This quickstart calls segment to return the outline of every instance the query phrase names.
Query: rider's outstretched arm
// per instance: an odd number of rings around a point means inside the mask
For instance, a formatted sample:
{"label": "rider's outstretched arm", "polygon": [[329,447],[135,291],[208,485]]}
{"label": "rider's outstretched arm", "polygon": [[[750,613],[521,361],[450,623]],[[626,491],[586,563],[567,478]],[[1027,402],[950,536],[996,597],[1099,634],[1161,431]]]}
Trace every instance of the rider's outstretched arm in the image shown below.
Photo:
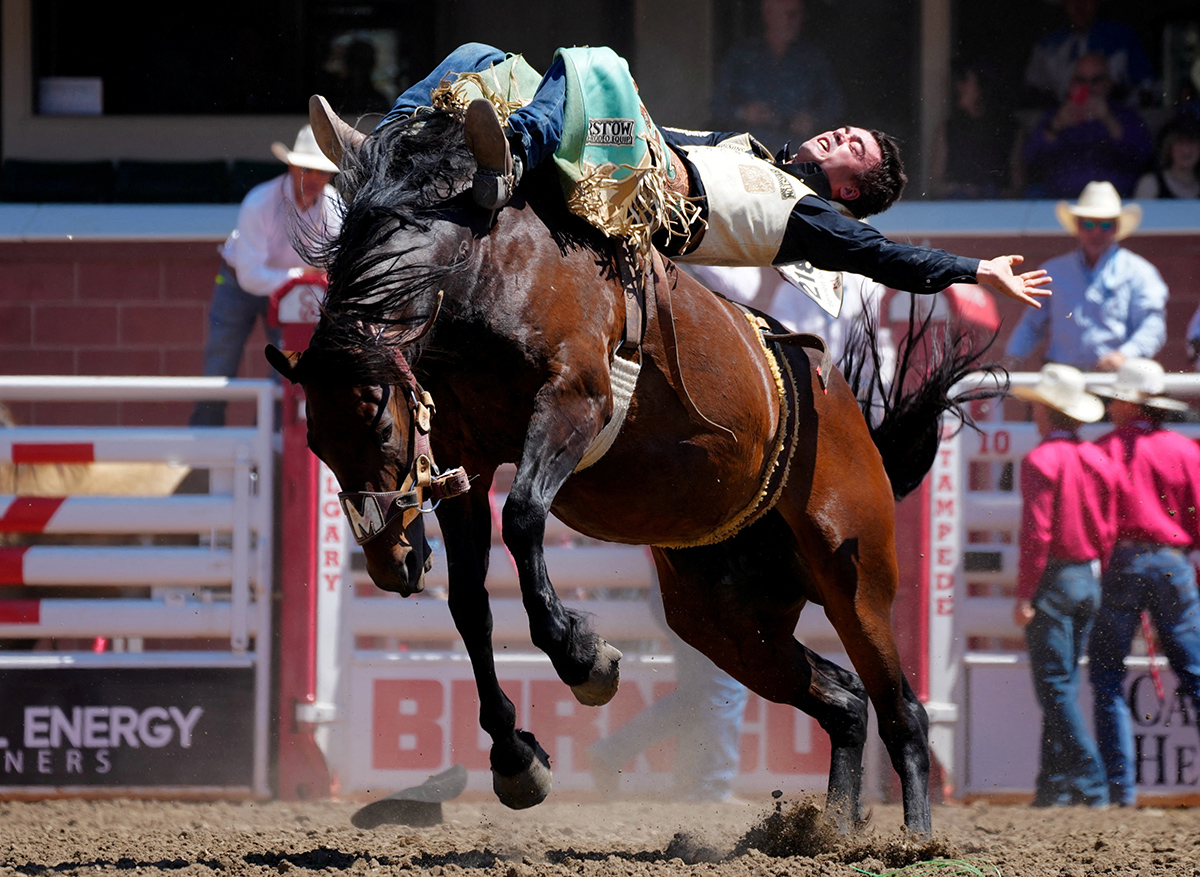
{"label": "rider's outstretched arm", "polygon": [[917,293],[936,293],[955,283],[982,283],[1005,295],[1035,307],[1040,307],[1035,297],[1047,296],[1050,279],[1042,269],[1015,275],[1012,269],[1023,261],[1023,256],[1001,256],[987,260],[959,256],[942,250],[892,241],[871,226],[842,214],[825,199],[812,195],[800,199],[790,215],[782,243],[773,264],[807,260],[817,268],[862,274],[892,288]]}

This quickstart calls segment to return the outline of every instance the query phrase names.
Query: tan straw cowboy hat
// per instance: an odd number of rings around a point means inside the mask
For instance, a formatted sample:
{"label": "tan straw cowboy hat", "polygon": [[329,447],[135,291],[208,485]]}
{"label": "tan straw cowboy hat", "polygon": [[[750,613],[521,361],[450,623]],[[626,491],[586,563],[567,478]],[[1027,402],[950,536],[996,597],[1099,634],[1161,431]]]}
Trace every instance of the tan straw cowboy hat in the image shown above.
{"label": "tan straw cowboy hat", "polygon": [[305,126],[298,132],[293,149],[289,150],[285,144],[278,142],[272,143],[271,152],[281,161],[290,165],[336,174],[340,169],[322,153],[318,146],[310,124]]}
{"label": "tan straw cowboy hat", "polygon": [[1013,396],[1029,401],[1043,404],[1079,422],[1092,423],[1100,420],[1104,413],[1104,404],[1101,399],[1086,390],[1086,379],[1081,371],[1071,366],[1057,363],[1047,363],[1041,369],[1038,382],[1031,387],[1021,386],[1015,387],[1010,391]]}
{"label": "tan straw cowboy hat", "polygon": [[1098,395],[1113,399],[1171,411],[1186,411],[1190,408],[1186,403],[1168,398],[1164,395],[1165,385],[1165,372],[1161,365],[1154,360],[1133,357],[1125,360],[1118,370],[1113,384],[1094,387],[1094,392]]}
{"label": "tan straw cowboy hat", "polygon": [[1078,235],[1078,222],[1079,218],[1096,219],[1111,219],[1117,222],[1116,240],[1121,240],[1133,233],[1141,223],[1142,211],[1140,206],[1133,204],[1123,207],[1120,195],[1112,184],[1106,181],[1092,181],[1085,186],[1076,204],[1072,205],[1060,200],[1056,206],[1056,215],[1061,225],[1072,235]]}

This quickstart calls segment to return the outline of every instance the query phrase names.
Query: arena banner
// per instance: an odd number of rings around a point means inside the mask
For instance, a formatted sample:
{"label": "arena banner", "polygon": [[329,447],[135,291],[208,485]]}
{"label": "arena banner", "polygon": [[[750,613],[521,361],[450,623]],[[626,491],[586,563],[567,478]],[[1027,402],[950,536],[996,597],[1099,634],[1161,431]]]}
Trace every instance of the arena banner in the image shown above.
{"label": "arena banner", "polygon": [[177,787],[250,790],[254,765],[254,668],[235,667],[144,668],[132,667],[50,668],[4,668],[0,675],[0,789],[28,787],[95,787],[128,788]]}
{"label": "arena banner", "polygon": [[[395,655],[356,659],[353,670],[340,779],[343,791],[378,792],[413,786],[457,763],[468,768],[468,790],[490,792],[492,783],[488,758],[490,739],[478,726],[478,698],[466,654],[443,654],[442,658]],[[550,756],[556,791],[593,791],[586,748],[635,716],[674,687],[674,668],[670,659],[650,658],[622,660],[620,689],[612,702],[601,708],[581,706],[545,658],[496,656],[501,684],[518,709],[518,726],[532,731]],[[744,792],[823,790],[827,786],[830,752],[828,737],[813,719],[795,709],[751,696],[744,715],[740,770],[734,789]],[[670,786],[675,742],[669,738],[647,750],[623,771],[623,786],[630,791],[660,790]],[[829,657],[847,667],[844,657],[834,655]]]}
{"label": "arena banner", "polygon": [[[1037,768],[1041,713],[1034,695],[1030,670],[1025,656],[972,656],[967,662],[966,697],[966,769],[964,795],[983,797],[1015,793],[1032,795]],[[1146,658],[1130,660],[1126,679],[1135,739],[1136,773],[1139,797],[1191,798],[1200,795],[1200,738],[1195,710],[1169,669],[1162,667],[1160,678],[1163,697],[1160,701]],[[1092,703],[1085,670],[1080,702],[1090,727]]]}

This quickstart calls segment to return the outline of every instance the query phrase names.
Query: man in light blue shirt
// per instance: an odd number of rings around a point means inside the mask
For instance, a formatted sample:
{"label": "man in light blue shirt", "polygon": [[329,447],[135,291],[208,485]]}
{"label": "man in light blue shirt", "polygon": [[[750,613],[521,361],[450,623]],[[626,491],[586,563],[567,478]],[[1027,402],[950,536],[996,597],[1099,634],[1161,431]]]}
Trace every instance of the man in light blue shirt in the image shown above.
{"label": "man in light blue shirt", "polygon": [[1165,343],[1165,306],[1169,292],[1157,269],[1148,261],[1116,244],[1136,229],[1142,217],[1138,205],[1122,206],[1120,196],[1110,182],[1092,182],[1085,187],[1076,206],[1061,201],[1056,208],[1059,222],[1080,241],[1078,249],[1050,260],[1042,266],[1051,275],[1053,296],[1045,301],[1041,309],[1026,311],[1009,340],[1005,354],[1022,361],[1046,342],[1043,360],[1067,364],[1084,371],[1116,371],[1127,357],[1153,358]]}

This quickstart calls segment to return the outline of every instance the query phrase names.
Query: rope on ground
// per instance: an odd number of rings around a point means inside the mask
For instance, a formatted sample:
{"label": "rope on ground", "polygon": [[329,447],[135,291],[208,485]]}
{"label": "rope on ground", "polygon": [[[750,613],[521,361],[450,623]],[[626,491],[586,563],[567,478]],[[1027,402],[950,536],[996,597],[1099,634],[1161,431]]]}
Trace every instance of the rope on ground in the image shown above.
{"label": "rope on ground", "polygon": [[940,858],[927,861],[915,863],[905,867],[876,873],[851,865],[853,870],[871,877],[935,877],[947,877],[947,875],[969,875],[969,877],[1003,877],[997,865],[977,859],[949,859]]}

